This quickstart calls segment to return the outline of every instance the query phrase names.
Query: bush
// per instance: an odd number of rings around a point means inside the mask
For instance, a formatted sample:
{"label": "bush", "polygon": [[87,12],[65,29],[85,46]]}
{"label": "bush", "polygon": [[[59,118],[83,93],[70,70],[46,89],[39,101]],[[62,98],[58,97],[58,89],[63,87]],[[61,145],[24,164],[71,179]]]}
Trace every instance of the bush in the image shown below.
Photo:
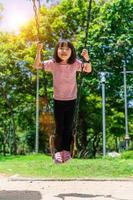
{"label": "bush", "polygon": [[133,150],[128,150],[130,151],[126,151],[121,154],[121,158],[128,159],[133,159]]}

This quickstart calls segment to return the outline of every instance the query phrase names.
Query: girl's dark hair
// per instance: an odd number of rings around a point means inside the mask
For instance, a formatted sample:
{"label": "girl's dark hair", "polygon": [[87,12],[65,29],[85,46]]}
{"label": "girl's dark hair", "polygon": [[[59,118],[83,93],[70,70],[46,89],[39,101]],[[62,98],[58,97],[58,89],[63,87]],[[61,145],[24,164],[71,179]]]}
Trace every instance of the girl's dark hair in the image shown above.
{"label": "girl's dark hair", "polygon": [[71,49],[71,55],[67,62],[69,64],[73,64],[75,62],[76,58],[76,53],[75,49],[73,45],[70,41],[66,40],[62,40],[58,42],[55,48],[53,57],[56,62],[59,63],[62,61],[58,56],[58,48],[61,47],[67,46],[68,47]]}

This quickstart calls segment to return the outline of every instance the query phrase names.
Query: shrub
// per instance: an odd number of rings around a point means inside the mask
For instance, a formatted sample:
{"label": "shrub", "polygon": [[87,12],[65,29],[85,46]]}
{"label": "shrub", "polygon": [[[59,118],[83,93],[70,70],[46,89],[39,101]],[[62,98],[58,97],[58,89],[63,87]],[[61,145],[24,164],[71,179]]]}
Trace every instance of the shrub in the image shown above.
{"label": "shrub", "polygon": [[121,158],[128,159],[133,159],[133,150],[128,150],[130,151],[126,151],[121,154]]}

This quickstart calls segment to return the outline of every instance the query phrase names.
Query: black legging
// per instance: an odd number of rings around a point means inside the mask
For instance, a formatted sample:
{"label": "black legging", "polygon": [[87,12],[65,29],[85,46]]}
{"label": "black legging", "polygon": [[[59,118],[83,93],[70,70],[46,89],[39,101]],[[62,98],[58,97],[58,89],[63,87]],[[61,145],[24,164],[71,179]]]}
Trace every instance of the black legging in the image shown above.
{"label": "black legging", "polygon": [[56,126],[55,143],[55,147],[56,151],[61,151],[63,150],[70,151],[71,142],[72,138],[72,130],[74,114],[76,102],[76,100],[63,101],[61,100],[54,100],[54,113]]}

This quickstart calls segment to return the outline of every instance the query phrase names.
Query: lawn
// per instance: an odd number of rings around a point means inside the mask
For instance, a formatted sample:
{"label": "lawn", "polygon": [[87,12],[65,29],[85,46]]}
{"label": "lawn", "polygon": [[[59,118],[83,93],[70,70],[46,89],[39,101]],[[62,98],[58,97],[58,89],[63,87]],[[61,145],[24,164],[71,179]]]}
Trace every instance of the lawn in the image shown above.
{"label": "lawn", "polygon": [[67,163],[61,164],[54,164],[54,163],[51,157],[43,154],[30,154],[32,155],[20,156],[0,156],[0,173],[3,173],[9,175],[13,175],[17,174],[21,176],[31,177],[42,178],[133,178],[133,159],[114,158],[110,158],[88,159],[73,159]]}

